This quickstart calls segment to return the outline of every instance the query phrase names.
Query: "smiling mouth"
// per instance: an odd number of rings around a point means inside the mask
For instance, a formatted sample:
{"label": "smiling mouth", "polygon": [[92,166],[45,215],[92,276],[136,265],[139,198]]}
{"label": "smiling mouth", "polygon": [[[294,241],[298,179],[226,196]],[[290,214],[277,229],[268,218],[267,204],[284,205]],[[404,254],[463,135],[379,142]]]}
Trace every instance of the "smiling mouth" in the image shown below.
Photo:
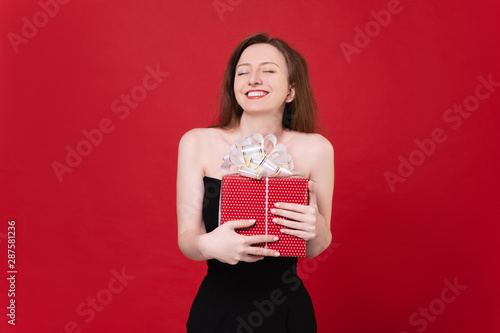
{"label": "smiling mouth", "polygon": [[249,99],[256,99],[261,98],[267,95],[269,93],[265,91],[250,91],[245,94]]}

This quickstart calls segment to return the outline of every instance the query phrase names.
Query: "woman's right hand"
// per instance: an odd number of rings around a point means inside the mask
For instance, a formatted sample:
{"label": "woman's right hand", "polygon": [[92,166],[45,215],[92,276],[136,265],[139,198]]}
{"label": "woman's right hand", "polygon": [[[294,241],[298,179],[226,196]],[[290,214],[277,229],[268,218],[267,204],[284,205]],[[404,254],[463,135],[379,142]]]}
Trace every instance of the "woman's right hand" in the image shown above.
{"label": "woman's right hand", "polygon": [[278,257],[279,253],[275,250],[252,246],[254,244],[269,242],[274,242],[279,240],[278,236],[272,235],[256,235],[248,236],[239,234],[234,230],[252,226],[256,220],[236,220],[229,221],[219,226],[210,233],[203,234],[198,237],[199,248],[205,257],[210,259],[214,258],[222,262],[234,265],[240,261],[251,262],[255,262],[262,259],[266,256]]}

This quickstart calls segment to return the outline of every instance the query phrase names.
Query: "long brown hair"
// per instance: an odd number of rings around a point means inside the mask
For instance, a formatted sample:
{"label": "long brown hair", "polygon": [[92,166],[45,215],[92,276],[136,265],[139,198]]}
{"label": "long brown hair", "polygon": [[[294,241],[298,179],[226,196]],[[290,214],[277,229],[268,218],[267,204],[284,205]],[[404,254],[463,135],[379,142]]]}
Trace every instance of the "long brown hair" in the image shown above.
{"label": "long brown hair", "polygon": [[266,43],[275,47],[284,55],[288,67],[289,77],[289,84],[293,84],[295,89],[295,96],[292,102],[286,104],[284,110],[282,122],[283,127],[296,131],[308,133],[314,133],[317,129],[317,105],[310,84],[307,64],[302,55],[290,47],[287,43],[280,39],[276,38],[271,38],[267,33],[258,33],[245,38],[235,49],[229,58],[221,88],[219,105],[220,108],[217,123],[211,127],[230,128],[235,126],[239,123],[243,110],[238,104],[235,97],[234,88],[234,82],[236,67],[241,55],[245,49],[254,44],[262,43]]}

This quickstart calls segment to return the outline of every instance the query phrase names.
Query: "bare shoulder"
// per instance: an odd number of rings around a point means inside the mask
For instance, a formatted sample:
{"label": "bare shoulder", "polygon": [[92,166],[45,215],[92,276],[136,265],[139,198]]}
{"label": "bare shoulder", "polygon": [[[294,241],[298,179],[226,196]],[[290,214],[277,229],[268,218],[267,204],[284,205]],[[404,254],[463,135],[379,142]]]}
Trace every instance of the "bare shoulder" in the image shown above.
{"label": "bare shoulder", "polygon": [[230,144],[230,136],[227,131],[219,128],[195,128],[185,133],[180,140],[179,145],[178,156],[179,170],[185,168],[189,168],[193,174],[192,169],[196,169],[197,173],[215,178],[220,178],[220,166],[222,162],[222,157],[229,152]]}
{"label": "bare shoulder", "polygon": [[317,145],[319,149],[325,150],[329,150],[333,151],[333,147],[330,141],[322,135],[317,133],[308,133],[310,134],[306,134],[306,136],[309,140],[310,143],[315,145],[316,147]]}
{"label": "bare shoulder", "polygon": [[181,143],[185,142],[190,143],[196,142],[202,140],[204,137],[212,135],[213,135],[214,128],[195,128],[188,131],[182,136],[180,141]]}
{"label": "bare shoulder", "polygon": [[307,152],[307,155],[311,155],[316,156],[320,155],[323,156],[328,156],[333,155],[334,151],[332,144],[329,140],[322,135],[317,133],[307,133],[293,132],[293,145],[303,152]]}
{"label": "bare shoulder", "polygon": [[220,136],[220,129],[216,128],[194,128],[185,133],[181,138],[179,144],[179,149],[187,148],[196,150],[196,147],[202,147],[209,142],[211,142],[219,136]]}

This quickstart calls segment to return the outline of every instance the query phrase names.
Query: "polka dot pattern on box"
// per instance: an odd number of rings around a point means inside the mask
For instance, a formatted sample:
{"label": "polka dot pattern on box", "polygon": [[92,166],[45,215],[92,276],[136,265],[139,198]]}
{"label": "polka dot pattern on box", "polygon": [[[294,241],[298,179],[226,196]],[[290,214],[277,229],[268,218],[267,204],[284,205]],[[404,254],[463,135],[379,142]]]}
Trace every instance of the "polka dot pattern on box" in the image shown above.
{"label": "polka dot pattern on box", "polygon": [[[266,179],[257,180],[235,175],[225,175],[222,182],[220,224],[224,223],[231,220],[250,219],[255,219],[256,223],[252,227],[248,228],[238,229],[237,232],[243,235],[265,235],[267,230],[267,234],[276,235],[281,239],[277,242],[266,243],[268,248],[277,250],[281,256],[294,257],[301,257],[305,256],[305,240],[292,236],[283,234],[279,231],[285,227],[272,223],[272,218],[277,217],[270,212],[276,202],[287,202],[308,205],[308,179],[299,177],[285,178],[267,178],[267,229],[266,226]],[[265,248],[266,244],[257,244]]]}

